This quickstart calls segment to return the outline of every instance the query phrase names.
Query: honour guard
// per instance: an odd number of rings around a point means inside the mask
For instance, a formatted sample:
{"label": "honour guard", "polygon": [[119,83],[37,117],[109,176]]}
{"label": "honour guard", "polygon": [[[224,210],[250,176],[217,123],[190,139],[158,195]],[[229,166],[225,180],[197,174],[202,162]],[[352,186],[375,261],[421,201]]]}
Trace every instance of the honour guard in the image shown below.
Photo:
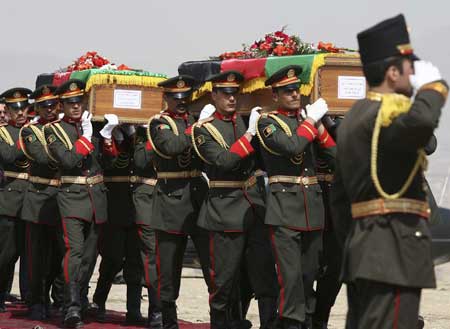
{"label": "honour guard", "polygon": [[158,298],[161,303],[164,328],[178,328],[176,305],[180,287],[182,264],[188,236],[190,236],[199,255],[204,277],[208,281],[208,237],[207,232],[197,227],[197,219],[207,188],[207,184],[201,173],[201,163],[192,150],[192,143],[189,135],[195,120],[187,111],[187,107],[190,97],[196,86],[197,82],[190,76],[178,76],[159,83],[164,91],[164,98],[167,104],[167,109],[159,115],[151,118],[148,125],[148,137],[149,147],[155,152],[153,161],[157,174],[157,182],[153,199],[152,212],[149,222],[149,227],[155,230],[157,274],[157,279],[153,285],[157,290]]}
{"label": "honour guard", "polygon": [[135,184],[141,181],[140,177],[136,176],[133,159],[135,132],[134,126],[125,124],[119,125],[119,118],[113,114],[106,114],[104,118],[108,121],[99,134],[103,137],[103,148],[104,180],[108,190],[107,194],[108,202],[108,222],[102,226],[101,237],[99,244],[99,250],[102,257],[96,289],[93,298],[93,302],[98,305],[97,318],[98,322],[105,322],[105,304],[115,276],[122,268],[127,289],[126,300],[127,313],[125,321],[129,324],[138,324],[144,322],[140,311],[141,301],[142,262],[140,256],[138,229],[135,223],[135,211],[132,197]]}
{"label": "honour guard", "polygon": [[[340,237],[346,238],[342,276],[348,287],[349,311],[347,315],[347,328],[381,329],[386,328],[417,329],[421,289],[436,287],[431,246],[431,238],[427,220],[430,214],[426,193],[423,171],[426,161],[425,148],[438,124],[441,111],[448,94],[448,85],[442,79],[438,69],[429,62],[421,61],[414,55],[403,14],[382,22],[358,34],[359,49],[364,73],[370,89],[366,98],[355,103],[338,129],[338,156],[335,181],[332,192],[333,220]],[[415,98],[411,100],[414,90]]]}
{"label": "honour guard", "polygon": [[212,116],[198,122],[192,132],[192,138],[195,150],[205,165],[205,171],[209,179],[209,189],[208,194],[203,204],[198,224],[210,232],[210,306],[211,328],[238,328],[241,323],[234,312],[230,312],[235,302],[232,293],[236,286],[244,258],[247,240],[247,232],[257,218],[260,209],[264,209],[263,201],[256,185],[254,148],[251,143],[255,133],[255,125],[259,114],[257,109],[252,112],[248,130],[241,117],[236,114],[237,97],[241,83],[244,78],[238,71],[227,71],[211,77],[211,81],[213,88],[212,97],[216,110]]}
{"label": "honour guard", "polygon": [[91,265],[96,262],[97,252],[98,225],[107,221],[106,188],[103,182],[103,176],[102,169],[98,161],[100,147],[98,138],[94,136],[90,113],[86,111],[85,85],[81,80],[72,79],[59,86],[55,93],[60,96],[64,117],[45,126],[44,132],[49,153],[56,161],[60,169],[61,175],[61,188],[56,198],[62,219],[65,247],[65,254],[63,263],[65,282],[65,309],[64,324],[68,327],[78,327],[82,325],[81,318],[81,308],[88,305],[81,305],[81,295],[87,294]]}
{"label": "honour guard", "polygon": [[19,140],[19,131],[27,122],[27,117],[29,105],[28,95],[31,95],[31,90],[24,88],[14,88],[4,92],[0,98],[4,98],[5,106],[8,116],[8,125],[4,124],[0,126],[0,162],[3,168],[3,175],[0,182],[0,271],[4,275],[0,275],[0,312],[5,311],[5,299],[8,288],[10,278],[9,273],[14,270],[15,264],[19,256],[23,257],[24,245],[24,236],[25,224],[20,217],[24,196],[28,186],[28,169],[30,164],[22,150],[22,145]]}
{"label": "honour guard", "polygon": [[310,328],[310,323],[315,304],[313,286],[319,267],[319,255],[324,224],[324,208],[321,189],[316,174],[316,161],[318,155],[332,167],[335,153],[335,143],[322,124],[320,119],[326,114],[328,107],[324,100],[319,98],[314,104],[306,106],[306,117],[302,119],[300,111],[299,75],[302,71],[301,66],[287,66],[276,72],[266,80],[266,85],[272,87],[273,99],[279,108],[274,112],[263,114],[258,122],[257,133],[262,146],[261,150],[265,164],[270,187],[267,199],[267,208],[265,223],[271,226],[270,233],[277,267],[280,292],[279,305],[278,309],[283,328]]}
{"label": "honour guard", "polygon": [[27,256],[31,267],[28,271],[28,276],[30,281],[31,299],[30,303],[31,307],[30,317],[35,320],[44,319],[49,316],[49,309],[50,303],[49,290],[55,278],[60,272],[64,246],[63,245],[61,223],[56,198],[60,184],[58,167],[54,158],[50,157],[46,151],[46,143],[43,131],[44,125],[57,119],[58,112],[59,97],[54,94],[56,87],[49,85],[43,85],[35,90],[29,97],[35,100],[34,106],[38,115],[33,121],[22,128],[19,137],[24,153],[31,163],[29,180],[30,184],[25,195],[21,216],[27,223],[26,236]]}

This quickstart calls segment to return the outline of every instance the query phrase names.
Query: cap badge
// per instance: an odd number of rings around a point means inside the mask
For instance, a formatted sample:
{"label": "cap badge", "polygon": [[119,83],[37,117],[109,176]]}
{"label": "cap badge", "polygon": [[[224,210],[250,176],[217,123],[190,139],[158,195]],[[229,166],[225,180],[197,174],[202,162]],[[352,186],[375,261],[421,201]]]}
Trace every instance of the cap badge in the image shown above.
{"label": "cap badge", "polygon": [[176,83],[177,88],[184,88],[185,86],[186,85],[184,80],[181,80],[177,81],[177,85]]}
{"label": "cap badge", "polygon": [[229,82],[233,82],[237,79],[236,78],[235,74],[231,73],[227,76],[227,81]]}
{"label": "cap badge", "polygon": [[294,77],[295,75],[295,70],[293,69],[289,69],[287,73],[287,77],[290,78]]}
{"label": "cap badge", "polygon": [[46,95],[50,94],[50,90],[46,85],[42,90],[42,95]]}
{"label": "cap badge", "polygon": [[22,96],[20,92],[18,91],[16,91],[13,95],[14,98],[20,98]]}
{"label": "cap badge", "polygon": [[78,89],[78,87],[76,83],[74,82],[70,84],[69,89],[70,91],[74,91]]}

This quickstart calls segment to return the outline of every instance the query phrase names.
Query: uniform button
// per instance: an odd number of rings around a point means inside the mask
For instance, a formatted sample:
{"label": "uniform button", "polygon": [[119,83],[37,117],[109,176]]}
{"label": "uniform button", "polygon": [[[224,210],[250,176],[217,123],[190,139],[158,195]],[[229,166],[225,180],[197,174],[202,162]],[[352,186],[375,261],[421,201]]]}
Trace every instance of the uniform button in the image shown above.
{"label": "uniform button", "polygon": [[421,231],[416,231],[415,234],[416,237],[419,238],[423,236],[421,235],[423,235]]}
{"label": "uniform button", "polygon": [[193,190],[196,191],[197,189],[198,188],[194,187]]}
{"label": "uniform button", "polygon": [[286,189],[282,189],[282,192],[286,192]]}
{"label": "uniform button", "polygon": [[8,191],[11,191],[11,188],[8,188]]}
{"label": "uniform button", "polygon": [[168,196],[171,196],[171,193],[168,193]]}
{"label": "uniform button", "polygon": [[218,196],[221,198],[223,198],[223,195],[221,194]]}
{"label": "uniform button", "polygon": [[130,188],[131,188],[135,185],[132,184],[130,184]]}
{"label": "uniform button", "polygon": [[306,188],[308,188],[308,185],[303,186]]}
{"label": "uniform button", "polygon": [[89,173],[90,171],[88,168],[87,172]]}
{"label": "uniform button", "polygon": [[431,213],[431,209],[429,208],[428,207],[426,211],[429,215]]}
{"label": "uniform button", "polygon": [[70,192],[68,188],[66,191],[66,192]]}
{"label": "uniform button", "polygon": [[37,193],[40,193],[40,190],[37,190]]}
{"label": "uniform button", "polygon": [[305,172],[309,170],[307,169],[306,167],[304,170]]}
{"label": "uniform button", "polygon": [[94,186],[91,184],[88,186],[92,188]]}
{"label": "uniform button", "polygon": [[133,174],[134,172],[135,171],[131,170],[130,173]]}

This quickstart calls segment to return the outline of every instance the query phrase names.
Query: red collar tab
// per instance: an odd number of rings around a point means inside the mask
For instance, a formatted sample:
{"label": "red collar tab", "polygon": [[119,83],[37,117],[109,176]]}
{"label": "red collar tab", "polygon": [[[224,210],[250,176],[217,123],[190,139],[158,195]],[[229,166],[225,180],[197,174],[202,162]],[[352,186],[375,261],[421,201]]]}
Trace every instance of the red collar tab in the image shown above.
{"label": "red collar tab", "polygon": [[64,121],[68,123],[73,124],[81,121],[81,117],[78,119],[74,119],[69,117],[65,115],[62,119]]}
{"label": "red collar tab", "polygon": [[172,118],[178,119],[182,119],[187,120],[188,118],[188,113],[186,112],[182,114],[176,113],[170,110],[168,110],[164,112],[164,114],[170,116]]}
{"label": "red collar tab", "polygon": [[277,113],[290,117],[297,117],[298,115],[299,110],[289,110],[281,109],[281,108],[277,110]]}
{"label": "red collar tab", "polygon": [[214,114],[213,114],[216,119],[223,121],[232,121],[234,124],[236,121],[236,113],[234,113],[231,115],[223,115],[217,111],[215,111]]}

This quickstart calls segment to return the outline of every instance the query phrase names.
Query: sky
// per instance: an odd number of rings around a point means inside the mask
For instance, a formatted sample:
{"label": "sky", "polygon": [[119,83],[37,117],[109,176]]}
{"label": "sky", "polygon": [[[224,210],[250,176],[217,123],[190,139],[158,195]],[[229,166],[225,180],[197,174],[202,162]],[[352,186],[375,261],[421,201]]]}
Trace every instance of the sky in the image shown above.
{"label": "sky", "polygon": [[[341,47],[357,49],[356,33],[385,19],[403,12],[410,30],[412,44],[418,56],[434,63],[440,70],[443,77],[450,77],[450,21],[448,17],[450,2],[442,0],[354,0],[288,1],[244,0],[210,1],[202,0],[178,1],[130,0],[126,1],[84,0],[70,1],[42,0],[36,1],[29,0],[19,3],[15,1],[2,1],[0,7],[0,36],[2,41],[0,51],[0,91],[21,85],[33,89],[36,77],[40,73],[51,72],[66,66],[87,51],[95,50],[117,64],[124,63],[131,67],[169,75],[176,75],[178,65],[185,61],[206,59],[226,51],[240,50],[243,43],[250,44],[265,34],[287,26],[287,33],[299,35],[304,41],[315,43],[319,41],[332,42]],[[439,143],[438,151],[432,156],[428,176],[437,199],[442,200],[441,204],[450,207],[450,131],[450,106],[446,105],[437,134]]]}

